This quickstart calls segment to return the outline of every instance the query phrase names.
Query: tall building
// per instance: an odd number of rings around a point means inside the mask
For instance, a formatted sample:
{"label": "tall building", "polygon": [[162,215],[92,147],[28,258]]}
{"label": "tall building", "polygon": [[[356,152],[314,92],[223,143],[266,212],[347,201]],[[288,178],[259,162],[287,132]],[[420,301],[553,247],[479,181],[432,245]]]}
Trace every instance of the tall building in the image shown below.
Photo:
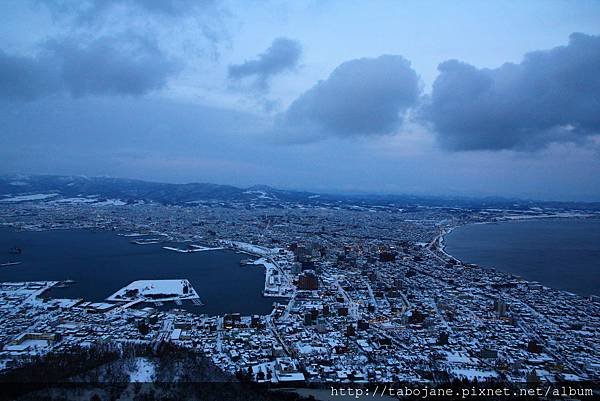
{"label": "tall building", "polygon": [[318,289],[318,278],[313,270],[306,270],[300,274],[298,280],[298,288],[302,290],[314,290]]}
{"label": "tall building", "polygon": [[497,316],[502,317],[506,316],[507,310],[507,305],[503,300],[497,299],[494,302],[494,311],[499,315]]}

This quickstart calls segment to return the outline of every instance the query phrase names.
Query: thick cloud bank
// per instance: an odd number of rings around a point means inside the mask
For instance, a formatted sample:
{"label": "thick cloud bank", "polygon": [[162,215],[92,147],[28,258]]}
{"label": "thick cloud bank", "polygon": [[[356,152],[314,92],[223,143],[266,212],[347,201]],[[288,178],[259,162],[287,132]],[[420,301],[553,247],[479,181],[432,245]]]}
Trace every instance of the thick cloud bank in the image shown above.
{"label": "thick cloud bank", "polygon": [[48,94],[66,92],[75,97],[87,95],[140,95],[164,87],[168,79],[177,69],[174,63],[159,50],[154,42],[138,36],[127,35],[116,37],[101,37],[83,45],[70,40],[48,42],[41,53],[33,57],[25,57],[9,55],[0,50],[0,97],[12,100],[32,100]]}
{"label": "thick cloud bank", "polygon": [[253,78],[255,86],[262,90],[267,89],[269,81],[272,77],[283,72],[292,70],[297,67],[302,52],[302,48],[299,42],[285,38],[279,38],[274,40],[271,46],[254,60],[245,61],[244,63],[229,66],[228,74],[230,79],[234,80],[238,80],[246,78]]}
{"label": "thick cloud bank", "polygon": [[33,58],[8,55],[0,49],[0,99],[19,100],[32,100],[36,98],[50,93],[57,92],[61,87],[60,72],[58,67],[51,58],[42,56]]}
{"label": "thick cloud bank", "polygon": [[194,8],[200,6],[206,7],[211,5],[215,2],[212,0],[72,0],[52,1],[40,0],[39,2],[47,7],[51,11],[54,16],[70,16],[75,17],[78,22],[86,23],[95,22],[113,9],[119,7],[139,13],[144,12],[161,16],[179,16],[188,12]]}
{"label": "thick cloud bank", "polygon": [[348,61],[337,67],[326,80],[320,82],[296,99],[284,114],[280,116],[276,125],[277,131],[295,141],[307,141],[319,139],[325,136],[338,136],[345,137],[384,134],[392,133],[402,122],[403,116],[407,109],[415,104],[419,95],[419,78],[406,59],[395,55],[385,55],[377,58],[365,58]]}
{"label": "thick cloud bank", "polygon": [[520,64],[507,63],[496,69],[478,69],[468,64],[453,60],[447,61],[439,65],[440,74],[435,81],[429,103],[424,106],[422,117],[432,124],[442,145],[448,149],[459,150],[536,149],[554,141],[577,141],[600,132],[600,37],[575,33],[570,36],[569,45],[528,53]]}

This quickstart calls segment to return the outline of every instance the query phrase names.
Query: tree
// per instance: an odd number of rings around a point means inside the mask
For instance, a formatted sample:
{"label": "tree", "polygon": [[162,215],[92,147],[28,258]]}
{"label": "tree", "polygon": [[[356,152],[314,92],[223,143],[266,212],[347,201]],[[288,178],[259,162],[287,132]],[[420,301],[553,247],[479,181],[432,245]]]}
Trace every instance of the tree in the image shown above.
{"label": "tree", "polygon": [[147,335],[149,332],[149,326],[144,322],[143,322],[139,324],[138,327],[139,332],[143,335]]}
{"label": "tree", "polygon": [[247,370],[245,377],[245,381],[247,382],[251,382],[253,379],[254,378],[252,366],[250,366]]}

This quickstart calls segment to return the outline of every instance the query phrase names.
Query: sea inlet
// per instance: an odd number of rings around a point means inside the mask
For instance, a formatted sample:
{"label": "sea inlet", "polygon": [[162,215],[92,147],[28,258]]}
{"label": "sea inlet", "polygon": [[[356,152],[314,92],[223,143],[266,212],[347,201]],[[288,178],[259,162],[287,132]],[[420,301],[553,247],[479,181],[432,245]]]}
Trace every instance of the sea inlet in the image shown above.
{"label": "sea inlet", "polygon": [[[132,237],[121,236],[109,231],[94,231],[82,229],[41,231],[18,231],[8,228],[0,228],[0,263],[16,260],[22,264],[0,267],[0,282],[16,281],[72,280],[76,282],[64,288],[53,288],[47,295],[56,298],[82,298],[88,301],[102,301],[121,288],[136,280],[151,279],[188,279],[199,295],[203,305],[198,306],[186,300],[181,306],[171,303],[165,307],[186,309],[190,311],[212,315],[237,312],[244,315],[255,314],[268,314],[272,311],[273,298],[266,298],[261,294],[264,287],[264,268],[255,265],[241,266],[240,261],[249,257],[229,250],[220,250],[186,253],[173,252],[161,248],[168,245],[183,247],[187,244],[160,243],[141,245],[131,244]],[[23,251],[19,254],[10,253],[15,246]]]}
{"label": "sea inlet", "polygon": [[445,237],[446,251],[462,261],[500,270],[519,276],[530,281],[537,281],[547,286],[583,295],[600,295],[600,219],[561,218],[535,219],[485,224],[474,224],[458,227]]}

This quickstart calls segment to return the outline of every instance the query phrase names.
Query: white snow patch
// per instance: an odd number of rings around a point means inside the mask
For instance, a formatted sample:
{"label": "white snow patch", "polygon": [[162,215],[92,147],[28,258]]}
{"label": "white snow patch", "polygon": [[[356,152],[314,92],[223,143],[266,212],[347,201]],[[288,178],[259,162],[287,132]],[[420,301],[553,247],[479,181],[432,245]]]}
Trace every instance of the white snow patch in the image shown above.
{"label": "white snow patch", "polygon": [[162,247],[163,249],[173,251],[180,253],[186,253],[201,252],[219,250],[225,249],[222,247],[207,247],[198,245],[190,244],[188,249],[183,249],[175,247],[165,246]]}
{"label": "white snow patch", "polygon": [[93,198],[92,198],[73,197],[75,198],[64,198],[52,201],[52,203],[61,204],[80,204],[97,202],[97,199]]}
{"label": "white snow patch", "polygon": [[151,361],[146,358],[136,358],[134,367],[129,373],[129,378],[130,382],[135,383],[149,383],[153,381],[155,374],[155,365]]}
{"label": "white snow patch", "polygon": [[258,198],[261,199],[266,199],[275,200],[276,198],[267,194],[266,192],[258,190],[248,190],[243,192],[245,194],[258,195]]}
{"label": "white snow patch", "polygon": [[107,199],[107,200],[100,202],[95,203],[95,205],[100,206],[122,206],[127,204],[127,203],[121,200],[117,199]]}
{"label": "white snow patch", "polygon": [[261,256],[269,256],[278,252],[280,248],[273,248],[273,249],[262,246],[247,243],[236,241],[222,241],[223,245],[231,246],[237,250]]}
{"label": "white snow patch", "polygon": [[497,373],[493,371],[474,369],[452,369],[450,372],[453,376],[461,378],[467,378],[468,380],[472,380],[476,378],[479,380],[487,378],[491,378],[498,377]]}
{"label": "white snow patch", "polygon": [[50,198],[54,197],[58,195],[57,193],[51,193],[47,194],[39,194],[25,195],[21,195],[9,198],[0,199],[0,202],[17,202],[30,201],[41,200]]}

